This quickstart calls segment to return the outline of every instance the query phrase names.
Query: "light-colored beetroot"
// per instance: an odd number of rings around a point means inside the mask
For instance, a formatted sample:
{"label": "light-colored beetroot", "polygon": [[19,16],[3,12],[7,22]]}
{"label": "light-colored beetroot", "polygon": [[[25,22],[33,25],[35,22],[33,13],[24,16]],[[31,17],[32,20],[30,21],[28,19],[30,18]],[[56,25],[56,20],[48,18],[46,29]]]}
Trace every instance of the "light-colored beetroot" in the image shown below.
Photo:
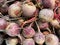
{"label": "light-colored beetroot", "polygon": [[10,39],[6,39],[6,45],[16,45],[18,43],[18,39],[16,38],[8,38]]}
{"label": "light-colored beetroot", "polygon": [[59,21],[55,19],[56,20],[53,20],[50,22],[52,26],[54,26],[56,28],[60,28]]}
{"label": "light-colored beetroot", "polygon": [[39,18],[45,19],[44,20],[49,22],[54,18],[54,14],[53,10],[49,9],[42,9],[39,13]]}
{"label": "light-colored beetroot", "polygon": [[34,36],[35,35],[35,31],[34,30],[31,26],[32,22],[27,28],[26,26],[23,30],[23,33],[24,37],[29,38]]}
{"label": "light-colored beetroot", "polygon": [[12,17],[17,17],[21,15],[21,2],[17,2],[19,1],[16,2],[13,4],[9,6],[8,10],[8,14]]}
{"label": "light-colored beetroot", "polygon": [[7,26],[7,21],[5,19],[1,18],[0,19],[0,30],[4,30]]}
{"label": "light-colored beetroot", "polygon": [[45,36],[41,33],[36,33],[34,37],[34,39],[37,44],[41,44],[42,45],[45,41]]}
{"label": "light-colored beetroot", "polygon": [[46,36],[46,42],[45,40],[46,45],[59,45],[59,40],[57,36],[53,34],[49,34],[47,35]]}
{"label": "light-colored beetroot", "polygon": [[29,2],[25,3],[27,2],[23,3],[22,8],[23,15],[27,17],[33,17],[35,15],[33,15],[36,10],[36,9],[35,5],[31,2]]}
{"label": "light-colored beetroot", "polygon": [[38,32],[35,34],[34,39],[37,44],[42,45],[45,41],[45,37],[42,32],[41,32],[39,27],[36,21],[36,24],[38,28]]}
{"label": "light-colored beetroot", "polygon": [[33,39],[31,38],[27,39],[26,38],[23,42],[23,45],[35,45],[35,43]]}

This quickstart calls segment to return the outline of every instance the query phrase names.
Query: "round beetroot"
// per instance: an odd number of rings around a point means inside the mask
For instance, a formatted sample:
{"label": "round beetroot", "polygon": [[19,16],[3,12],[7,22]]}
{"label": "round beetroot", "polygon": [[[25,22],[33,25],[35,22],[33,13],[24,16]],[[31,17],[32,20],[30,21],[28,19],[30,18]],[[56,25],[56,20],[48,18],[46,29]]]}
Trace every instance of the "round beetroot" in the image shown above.
{"label": "round beetroot", "polygon": [[40,30],[39,26],[38,25],[36,21],[36,24],[38,28],[38,32],[34,35],[34,39],[37,44],[42,45],[45,41],[45,35],[43,35],[43,34]]}
{"label": "round beetroot", "polygon": [[37,44],[41,44],[42,45],[45,41],[45,36],[41,33],[36,33],[34,37],[34,39]]}
{"label": "round beetroot", "polygon": [[20,29],[19,25],[13,22],[9,24],[6,29],[6,34],[8,34],[8,35],[13,37],[18,36],[18,37],[21,41],[22,44],[22,37],[19,30]]}
{"label": "round beetroot", "polygon": [[60,28],[59,21],[57,20],[53,20],[49,23],[52,23],[50,24],[56,28]]}
{"label": "round beetroot", "polygon": [[55,5],[55,1],[57,0],[42,0],[42,3],[45,8],[49,8],[54,9]]}
{"label": "round beetroot", "polygon": [[24,16],[29,17],[35,16],[33,15],[36,10],[36,9],[35,5],[31,2],[27,2],[29,3],[24,3],[22,6],[22,11]]}
{"label": "round beetroot", "polygon": [[53,10],[49,9],[42,9],[39,13],[39,18],[45,19],[44,20],[49,22],[54,18],[54,14]]}
{"label": "round beetroot", "polygon": [[29,38],[34,36],[35,34],[35,33],[34,29],[30,26],[27,26],[29,27],[25,27],[23,30],[23,33],[24,37]]}
{"label": "round beetroot", "polygon": [[18,43],[18,39],[16,38],[8,38],[10,39],[6,39],[6,45],[16,45]]}
{"label": "round beetroot", "polygon": [[16,2],[13,4],[9,6],[8,10],[8,14],[12,17],[16,17],[20,16],[21,12],[21,2],[17,2],[19,1]]}
{"label": "round beetroot", "polygon": [[59,45],[59,40],[57,36],[53,34],[49,34],[47,35],[46,36],[46,42],[45,40],[46,45]]}
{"label": "round beetroot", "polygon": [[14,23],[10,23],[7,27],[6,29],[6,33],[10,36],[17,36],[18,33],[19,35],[19,30],[20,26],[19,28],[18,24]]}

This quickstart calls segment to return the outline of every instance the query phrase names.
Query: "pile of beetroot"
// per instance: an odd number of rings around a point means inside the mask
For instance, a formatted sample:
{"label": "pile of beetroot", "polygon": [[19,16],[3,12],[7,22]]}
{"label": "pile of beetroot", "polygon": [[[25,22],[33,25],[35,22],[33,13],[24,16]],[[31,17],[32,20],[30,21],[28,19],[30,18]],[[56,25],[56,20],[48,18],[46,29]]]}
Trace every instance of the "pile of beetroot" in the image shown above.
{"label": "pile of beetroot", "polygon": [[60,45],[60,0],[0,0],[0,45]]}

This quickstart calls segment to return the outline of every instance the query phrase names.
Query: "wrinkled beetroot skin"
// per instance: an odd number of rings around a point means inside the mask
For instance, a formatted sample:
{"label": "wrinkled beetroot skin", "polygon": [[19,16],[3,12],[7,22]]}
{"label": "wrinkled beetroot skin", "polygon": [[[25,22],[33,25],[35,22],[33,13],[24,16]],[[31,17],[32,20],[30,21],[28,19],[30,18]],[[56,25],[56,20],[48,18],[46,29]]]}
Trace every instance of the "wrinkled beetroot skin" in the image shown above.
{"label": "wrinkled beetroot skin", "polygon": [[0,30],[4,30],[6,28],[7,24],[6,20],[5,20],[1,18],[0,19]]}
{"label": "wrinkled beetroot skin", "polygon": [[19,33],[19,26],[15,23],[11,23],[7,26],[6,33],[10,36],[17,36]]}

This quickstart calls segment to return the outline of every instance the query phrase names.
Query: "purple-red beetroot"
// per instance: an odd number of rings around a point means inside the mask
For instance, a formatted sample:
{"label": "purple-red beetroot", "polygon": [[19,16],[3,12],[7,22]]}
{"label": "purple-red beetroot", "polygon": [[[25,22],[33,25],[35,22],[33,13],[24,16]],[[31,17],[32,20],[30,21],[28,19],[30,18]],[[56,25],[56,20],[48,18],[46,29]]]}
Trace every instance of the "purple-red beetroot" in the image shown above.
{"label": "purple-red beetroot", "polygon": [[57,36],[53,34],[49,34],[47,35],[46,36],[46,42],[45,40],[46,45],[59,45],[59,40]]}
{"label": "purple-red beetroot", "polygon": [[24,37],[29,38],[34,36],[35,34],[35,30],[31,27],[31,23],[27,28],[26,26],[23,30],[23,33]]}
{"label": "purple-red beetroot", "polygon": [[7,26],[6,31],[6,32],[8,35],[13,37],[18,36],[21,40],[22,42],[22,37],[21,37],[19,29],[20,29],[19,25],[15,23],[11,23]]}
{"label": "purple-red beetroot", "polygon": [[18,24],[14,23],[11,23],[7,26],[6,31],[9,36],[17,36],[15,35],[19,34],[19,30],[20,26],[19,28]]}
{"label": "purple-red beetroot", "polygon": [[27,39],[26,38],[23,42],[23,45],[35,45],[35,43],[33,39],[31,38]]}
{"label": "purple-red beetroot", "polygon": [[35,34],[34,39],[37,44],[42,45],[45,41],[45,37],[41,31],[40,30],[39,26],[37,25],[37,21],[36,24],[38,28],[38,32]]}
{"label": "purple-red beetroot", "polygon": [[7,26],[7,21],[5,19],[1,18],[0,19],[0,30],[4,30]]}
{"label": "purple-red beetroot", "polygon": [[29,2],[25,3],[27,2],[23,3],[22,8],[23,15],[27,17],[33,17],[35,15],[33,15],[36,10],[36,9],[35,5],[31,2]]}

